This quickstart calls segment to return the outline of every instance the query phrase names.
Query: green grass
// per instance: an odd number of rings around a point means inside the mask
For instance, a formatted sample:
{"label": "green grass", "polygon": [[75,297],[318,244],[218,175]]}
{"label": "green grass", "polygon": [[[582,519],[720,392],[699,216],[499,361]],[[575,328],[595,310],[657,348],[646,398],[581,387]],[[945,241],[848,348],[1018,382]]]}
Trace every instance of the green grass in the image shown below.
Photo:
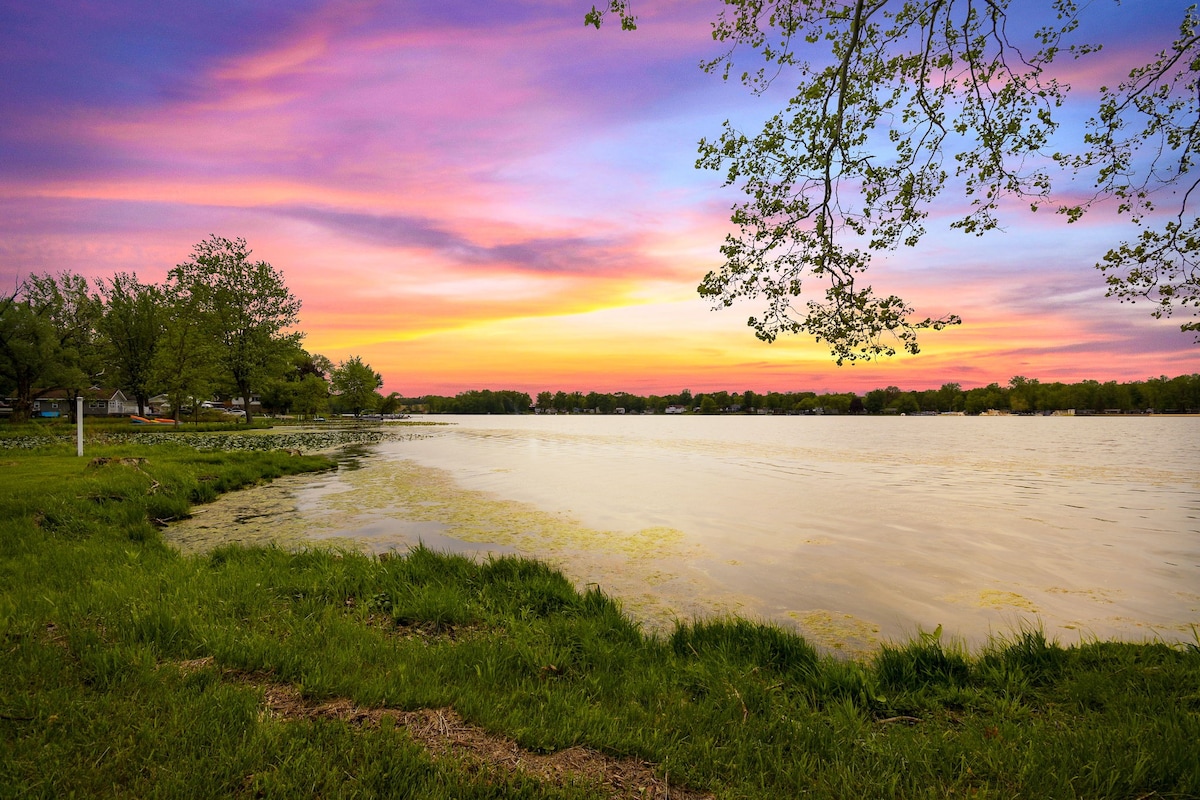
{"label": "green grass", "polygon": [[[192,797],[593,797],[596,787],[548,785],[492,765],[432,757],[396,725],[360,726],[332,719],[284,720],[263,713],[263,685],[289,683],[310,699],[346,698],[363,708],[454,708],[469,721],[538,753],[583,745],[606,754],[646,760],[677,784],[733,798],[824,797],[1200,797],[1200,647],[1107,642],[1063,646],[1024,630],[971,655],[933,633],[883,648],[870,660],[848,661],[823,654],[792,632],[737,618],[680,624],[668,637],[648,637],[598,590],[581,592],[544,564],[507,557],[481,562],[422,549],[384,560],[351,553],[226,547],[202,557],[182,557],[164,545],[154,521],[184,515],[191,504],[259,480],[330,465],[325,460],[262,451],[206,452],[166,444],[99,448],[79,460],[60,447],[0,454],[0,797]],[[146,458],[142,463],[89,466],[95,456]]]}

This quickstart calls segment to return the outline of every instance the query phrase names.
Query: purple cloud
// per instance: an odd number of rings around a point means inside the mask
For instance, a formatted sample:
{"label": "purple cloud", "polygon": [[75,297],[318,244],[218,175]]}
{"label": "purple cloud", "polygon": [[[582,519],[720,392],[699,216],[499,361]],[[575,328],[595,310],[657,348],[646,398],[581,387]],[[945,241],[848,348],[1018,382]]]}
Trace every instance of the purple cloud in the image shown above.
{"label": "purple cloud", "polygon": [[643,259],[634,264],[616,243],[605,239],[573,236],[528,238],[517,242],[494,245],[482,245],[463,235],[452,231],[432,219],[398,214],[380,215],[301,207],[273,208],[273,213],[319,225],[337,234],[387,247],[420,249],[436,251],[450,262],[466,266],[501,266],[512,269],[537,273],[609,276],[646,268]]}

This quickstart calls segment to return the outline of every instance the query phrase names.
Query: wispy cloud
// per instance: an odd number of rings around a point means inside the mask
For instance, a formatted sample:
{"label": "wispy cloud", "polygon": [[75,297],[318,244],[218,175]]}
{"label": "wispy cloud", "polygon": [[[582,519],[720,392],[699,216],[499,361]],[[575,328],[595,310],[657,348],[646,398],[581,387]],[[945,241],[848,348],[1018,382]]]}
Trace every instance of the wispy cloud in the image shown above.
{"label": "wispy cloud", "polygon": [[576,236],[533,238],[519,241],[487,245],[444,227],[434,219],[402,215],[379,215],[300,207],[284,207],[273,210],[282,216],[314,223],[340,235],[389,247],[427,250],[436,252],[448,261],[461,266],[486,268],[499,267],[522,272],[596,276],[614,276],[646,272],[647,258],[634,259],[615,242],[599,238]]}

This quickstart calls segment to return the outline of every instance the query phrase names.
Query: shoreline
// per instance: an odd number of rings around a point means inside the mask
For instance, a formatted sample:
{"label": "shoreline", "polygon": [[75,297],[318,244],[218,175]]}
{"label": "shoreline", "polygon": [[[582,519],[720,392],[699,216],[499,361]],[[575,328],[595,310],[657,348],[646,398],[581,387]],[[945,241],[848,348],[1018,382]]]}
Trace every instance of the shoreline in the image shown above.
{"label": "shoreline", "polygon": [[[309,546],[346,547],[377,555],[424,544],[435,549],[476,556],[519,554],[548,563],[567,574],[578,588],[596,585],[620,600],[628,613],[649,631],[668,632],[675,621],[739,616],[766,621],[799,632],[827,651],[861,655],[873,652],[884,642],[909,640],[940,625],[948,635],[974,649],[983,648],[994,634],[1039,627],[1058,642],[1082,642],[1097,638],[1130,641],[1190,641],[1189,625],[1123,619],[1123,632],[1098,634],[1086,625],[1056,629],[1019,589],[988,584],[946,602],[978,611],[983,624],[967,630],[948,623],[946,614],[933,610],[927,616],[884,628],[875,612],[840,607],[829,598],[797,608],[772,611],[759,600],[732,591],[722,574],[703,564],[722,565],[680,531],[669,529],[612,531],[590,527],[573,514],[552,511],[476,488],[468,490],[453,474],[377,452],[362,459],[355,470],[287,481],[252,490],[253,495],[227,496],[166,532],[169,541],[185,537],[213,545],[235,540],[299,548]],[[1061,582],[1046,594],[1061,608],[1091,610],[1111,614],[1119,595],[1076,588]],[[1051,619],[1077,619],[1079,612],[1059,611]],[[834,557],[827,543],[817,551]],[[726,566],[736,574],[739,566]]]}

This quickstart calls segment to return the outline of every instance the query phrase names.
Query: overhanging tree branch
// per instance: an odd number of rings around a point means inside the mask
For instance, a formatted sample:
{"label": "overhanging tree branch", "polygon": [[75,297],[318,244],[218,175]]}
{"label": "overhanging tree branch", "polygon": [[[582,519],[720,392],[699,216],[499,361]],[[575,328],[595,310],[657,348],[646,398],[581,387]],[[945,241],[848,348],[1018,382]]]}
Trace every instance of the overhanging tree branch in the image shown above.
{"label": "overhanging tree branch", "polygon": [[[1175,44],[1105,97],[1079,155],[1046,152],[1069,88],[1046,74],[1060,55],[1078,58],[1100,49],[1098,45],[1067,42],[1078,27],[1080,8],[1073,0],[1054,0],[1049,7],[1057,18],[1019,41],[1013,36],[1007,0],[725,0],[712,34],[727,50],[701,66],[729,78],[736,54],[759,65],[741,72],[741,83],[760,94],[784,73],[793,76],[797,87],[785,109],[768,120],[757,135],[745,135],[727,122],[719,139],[701,139],[697,167],[723,172],[726,186],[737,186],[746,198],[731,209],[735,228],[721,248],[726,263],[703,278],[698,291],[720,308],[748,299],[766,303],[763,313],[748,320],[759,337],[770,342],[782,333],[807,333],[829,344],[838,363],[919,350],[917,332],[959,323],[956,315],[919,319],[898,296],[879,298],[860,279],[875,254],[919,243],[929,203],[943,190],[950,154],[972,208],[952,226],[979,235],[999,226],[998,210],[1004,198],[1023,198],[1034,210],[1052,201],[1049,165],[1058,164],[1076,172],[1096,169],[1096,196],[1087,203],[1061,209],[1072,222],[1099,200],[1114,196],[1136,224],[1153,211],[1154,191],[1178,183],[1190,171],[1197,146],[1200,40],[1194,9],[1187,12]],[[1112,293],[1122,300],[1153,297],[1156,317],[1198,305],[1196,267],[1200,235],[1188,211],[1189,187],[1172,222],[1110,252],[1101,265]],[[586,21],[599,28],[606,12],[619,16],[625,29],[636,27],[628,0],[611,0],[605,12],[593,8]],[[1144,127],[1129,131],[1131,115],[1141,115]],[[1134,156],[1148,146],[1151,157],[1138,161]],[[810,281],[821,287],[814,300]]]}

